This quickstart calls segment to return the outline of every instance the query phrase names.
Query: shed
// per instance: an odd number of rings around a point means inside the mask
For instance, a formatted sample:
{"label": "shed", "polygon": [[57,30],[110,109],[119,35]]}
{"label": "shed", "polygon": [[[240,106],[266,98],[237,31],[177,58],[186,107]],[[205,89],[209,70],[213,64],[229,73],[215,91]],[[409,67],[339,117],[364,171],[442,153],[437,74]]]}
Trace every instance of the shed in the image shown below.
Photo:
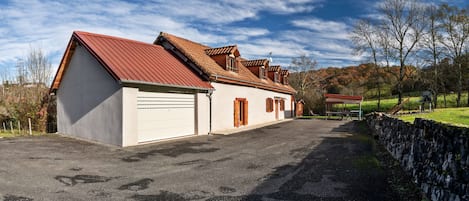
{"label": "shed", "polygon": [[[338,94],[325,94],[326,110],[326,115],[339,115],[343,116],[347,113],[352,114],[356,114],[361,120],[362,114],[362,106],[363,96],[354,96]],[[341,104],[344,106],[344,110],[346,104],[358,104],[359,106],[359,110],[343,111],[345,110],[339,111],[332,111],[333,107],[333,105],[338,105],[336,104]]]}

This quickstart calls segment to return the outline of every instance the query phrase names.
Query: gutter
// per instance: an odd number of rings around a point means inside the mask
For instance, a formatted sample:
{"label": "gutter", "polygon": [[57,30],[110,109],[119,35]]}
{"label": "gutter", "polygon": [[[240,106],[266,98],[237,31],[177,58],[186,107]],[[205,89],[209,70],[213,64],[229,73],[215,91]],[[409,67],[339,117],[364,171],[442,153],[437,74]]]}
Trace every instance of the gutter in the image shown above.
{"label": "gutter", "polygon": [[202,90],[206,90],[210,91],[215,89],[212,88],[208,88],[191,86],[185,86],[172,84],[168,84],[149,82],[145,81],[131,80],[120,80],[119,83],[122,84],[137,84],[146,85],[157,86],[170,87],[188,89]]}
{"label": "gutter", "polygon": [[208,135],[212,135],[212,97],[214,89],[213,90],[209,90],[207,94],[207,96],[209,99],[209,130]]}

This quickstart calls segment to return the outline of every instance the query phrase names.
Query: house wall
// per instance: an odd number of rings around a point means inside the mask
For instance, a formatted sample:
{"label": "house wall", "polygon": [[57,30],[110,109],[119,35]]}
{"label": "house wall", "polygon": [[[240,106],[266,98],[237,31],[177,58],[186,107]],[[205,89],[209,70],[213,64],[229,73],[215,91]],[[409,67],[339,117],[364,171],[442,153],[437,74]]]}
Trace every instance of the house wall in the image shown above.
{"label": "house wall", "polygon": [[196,96],[196,134],[199,135],[207,135],[209,132],[210,110],[209,107],[210,104],[208,95],[205,93],[197,93]]}
{"label": "house wall", "polygon": [[138,119],[137,100],[137,96],[139,89],[130,87],[122,87],[122,119],[123,117],[122,124],[122,147],[136,145],[138,144]]}
{"label": "house wall", "polygon": [[261,89],[249,87],[218,83],[211,83],[215,90],[212,96],[212,131],[216,132],[217,130],[234,129],[234,100],[237,98],[246,98],[248,102],[248,126],[275,121],[275,110],[272,112],[266,112],[266,98],[283,98],[285,101],[285,111],[279,111],[279,120],[291,117],[292,110],[291,99],[291,95],[287,94],[279,93]]}
{"label": "house wall", "polygon": [[122,145],[122,97],[123,91],[117,81],[110,76],[110,75],[92,55],[82,46],[77,46],[69,65],[64,75],[60,86],[57,91],[57,120],[58,132],[66,135],[109,144],[118,145]]}

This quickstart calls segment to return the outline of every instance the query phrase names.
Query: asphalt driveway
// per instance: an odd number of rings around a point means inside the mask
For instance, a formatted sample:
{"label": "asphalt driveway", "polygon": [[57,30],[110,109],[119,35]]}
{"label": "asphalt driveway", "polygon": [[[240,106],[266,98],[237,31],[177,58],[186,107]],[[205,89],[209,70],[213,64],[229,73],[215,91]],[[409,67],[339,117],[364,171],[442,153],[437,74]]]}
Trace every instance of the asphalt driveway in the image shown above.
{"label": "asphalt driveway", "polygon": [[186,200],[369,200],[420,200],[419,196],[407,190],[409,183],[392,161],[380,160],[388,157],[374,145],[373,140],[350,121],[296,120],[228,136],[204,136],[185,139],[177,141],[126,148],[109,147],[56,136],[0,139],[0,200],[132,200],[169,200],[173,201]]}

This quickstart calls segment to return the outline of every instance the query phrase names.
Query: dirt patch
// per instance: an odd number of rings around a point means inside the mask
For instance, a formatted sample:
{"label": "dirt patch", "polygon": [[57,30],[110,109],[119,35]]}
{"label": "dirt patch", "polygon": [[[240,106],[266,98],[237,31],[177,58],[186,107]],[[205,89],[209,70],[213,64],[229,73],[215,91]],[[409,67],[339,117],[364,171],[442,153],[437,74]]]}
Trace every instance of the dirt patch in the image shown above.
{"label": "dirt patch", "polygon": [[55,177],[56,180],[68,186],[73,186],[79,183],[87,184],[88,183],[100,183],[107,182],[113,179],[112,177],[108,177],[95,175],[76,175],[72,177],[59,175]]}
{"label": "dirt patch", "polygon": [[227,194],[236,192],[236,189],[230,187],[224,186],[220,186],[219,189],[220,192],[224,194]]}
{"label": "dirt patch", "polygon": [[21,196],[11,195],[5,195],[3,198],[4,201],[33,201],[33,199],[31,198]]}
{"label": "dirt patch", "polygon": [[196,143],[190,142],[186,142],[188,143],[183,143],[175,144],[172,146],[165,148],[152,150],[145,152],[141,152],[121,159],[126,162],[137,162],[147,158],[154,155],[159,154],[170,157],[177,157],[183,154],[187,154],[206,153],[214,152],[219,150],[219,148],[199,148],[199,147],[210,143],[204,143],[200,142]]}
{"label": "dirt patch", "polygon": [[153,201],[158,200],[165,201],[163,200],[174,201],[186,201],[187,199],[183,197],[183,195],[167,191],[160,191],[160,193],[159,194],[151,195],[134,195],[131,197],[130,198],[135,200],[138,201]]}
{"label": "dirt patch", "polygon": [[178,163],[174,164],[176,165],[181,166],[191,165],[198,164],[202,164],[209,163],[210,161],[203,159],[198,159],[194,160],[191,160]]}
{"label": "dirt patch", "polygon": [[145,178],[134,182],[123,185],[118,188],[120,190],[130,190],[135,191],[147,189],[149,185],[153,182],[154,182],[154,180],[149,178]]}

